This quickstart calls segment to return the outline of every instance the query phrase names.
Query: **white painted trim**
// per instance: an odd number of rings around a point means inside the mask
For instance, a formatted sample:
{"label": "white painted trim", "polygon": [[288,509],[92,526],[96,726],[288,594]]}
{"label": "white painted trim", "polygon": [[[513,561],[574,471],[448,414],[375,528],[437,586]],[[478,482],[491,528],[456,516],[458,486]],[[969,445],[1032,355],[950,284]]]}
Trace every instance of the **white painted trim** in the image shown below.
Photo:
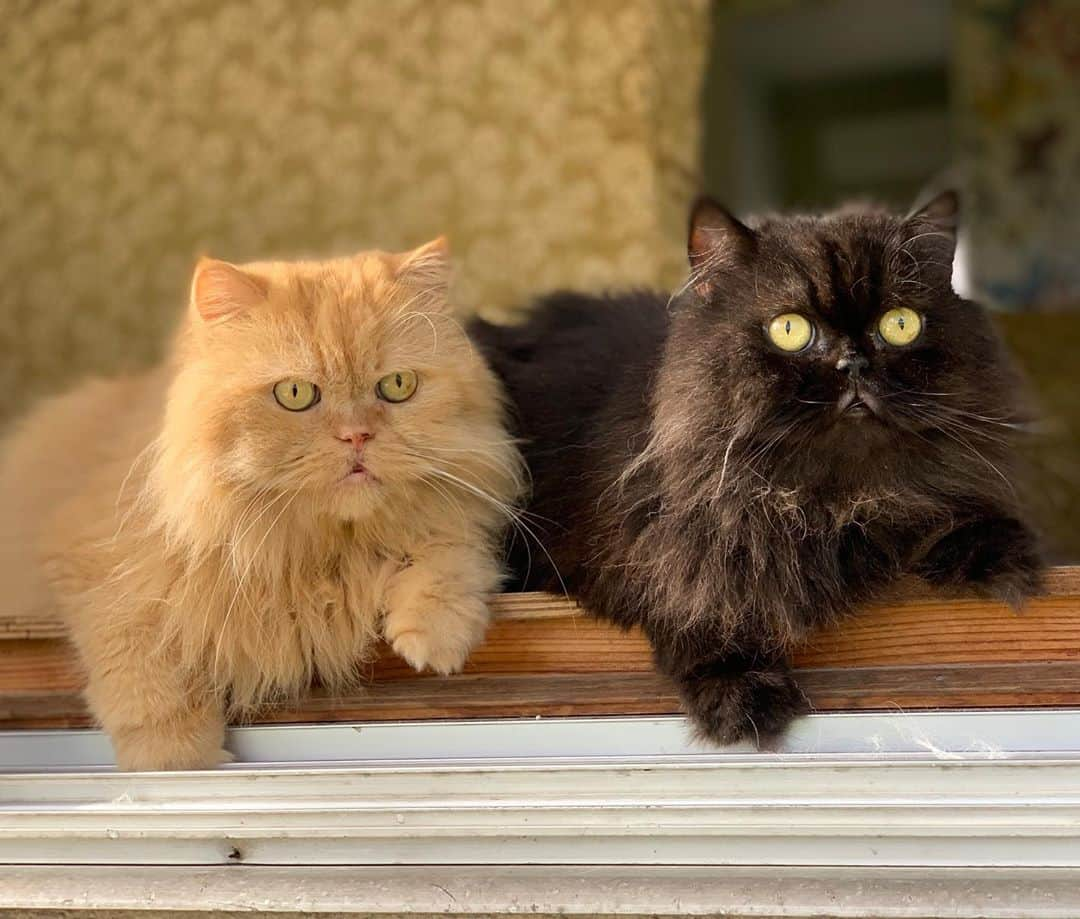
{"label": "white painted trim", "polygon": [[14,732],[0,738],[6,772],[0,772],[0,865],[433,865],[638,865],[818,867],[1080,869],[1080,710],[892,715],[820,715],[800,721],[777,753],[694,749],[679,718],[618,718],[242,728],[231,736],[244,761],[231,768],[201,772],[125,774],[97,765],[61,768],[73,749],[93,760],[86,746],[102,743],[95,732]]}
{"label": "white painted trim", "polygon": [[118,868],[77,866],[64,868],[30,867],[9,869],[0,875],[0,908],[29,910],[90,908],[139,912],[256,910],[274,914],[315,913],[394,915],[502,914],[547,915],[662,915],[768,917],[952,917],[956,919],[1073,919],[1080,914],[1080,888],[1072,871],[1048,870],[815,869],[647,867],[519,867],[500,869],[451,866],[348,868]]}
{"label": "white painted trim", "polygon": [[947,761],[863,761],[778,757],[759,762],[735,761],[552,765],[381,766],[161,774],[49,774],[0,777],[0,864],[255,864],[259,865],[488,864],[609,864],[1050,867],[1080,868],[1080,756],[1011,760],[965,757]]}

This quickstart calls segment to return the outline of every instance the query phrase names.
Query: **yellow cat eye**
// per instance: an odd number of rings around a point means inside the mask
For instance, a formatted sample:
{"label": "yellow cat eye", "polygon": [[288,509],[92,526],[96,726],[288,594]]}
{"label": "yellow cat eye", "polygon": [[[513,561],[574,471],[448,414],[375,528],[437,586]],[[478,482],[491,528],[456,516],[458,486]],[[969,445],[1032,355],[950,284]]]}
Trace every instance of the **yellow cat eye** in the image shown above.
{"label": "yellow cat eye", "polygon": [[398,403],[408,400],[415,394],[418,383],[418,376],[414,371],[403,370],[388,374],[380,379],[375,387],[379,397],[387,402]]}
{"label": "yellow cat eye", "polygon": [[813,326],[807,318],[798,313],[785,313],[774,318],[768,326],[768,335],[772,342],[783,351],[794,353],[802,350],[808,346],[813,336]]}
{"label": "yellow cat eye", "polygon": [[319,387],[310,382],[299,380],[284,380],[277,383],[273,389],[274,396],[279,405],[290,411],[296,412],[303,411],[314,406],[321,398]]}
{"label": "yellow cat eye", "polygon": [[883,340],[892,346],[901,347],[909,345],[919,337],[922,329],[922,320],[919,314],[911,309],[904,307],[889,310],[879,319],[878,330]]}

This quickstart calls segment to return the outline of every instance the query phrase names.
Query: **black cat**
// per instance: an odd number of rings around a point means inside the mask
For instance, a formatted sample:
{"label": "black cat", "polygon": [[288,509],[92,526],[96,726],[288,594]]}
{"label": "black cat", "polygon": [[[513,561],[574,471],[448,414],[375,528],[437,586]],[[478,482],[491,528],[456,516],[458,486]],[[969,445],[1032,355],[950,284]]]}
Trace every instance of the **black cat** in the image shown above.
{"label": "black cat", "polygon": [[938,585],[972,585],[1017,607],[1040,585],[1041,559],[1014,488],[1020,471],[1012,442],[1022,419],[1020,382],[982,308],[955,295],[950,282],[955,240],[956,197],[948,192],[907,218],[862,208],[818,217],[774,217],[746,226],[709,200],[699,202],[690,221],[690,281],[674,298],[643,292],[602,298],[562,292],[542,301],[528,323],[515,329],[475,323],[472,331],[510,391],[534,484],[529,511],[540,521],[545,552],[518,543],[513,562],[526,588],[569,592],[592,612],[624,626],[640,625],[651,639],[658,667],[672,677],[700,734],[720,744],[775,734],[807,705],[784,660],[807,633],[881,594],[903,573],[915,573]]}

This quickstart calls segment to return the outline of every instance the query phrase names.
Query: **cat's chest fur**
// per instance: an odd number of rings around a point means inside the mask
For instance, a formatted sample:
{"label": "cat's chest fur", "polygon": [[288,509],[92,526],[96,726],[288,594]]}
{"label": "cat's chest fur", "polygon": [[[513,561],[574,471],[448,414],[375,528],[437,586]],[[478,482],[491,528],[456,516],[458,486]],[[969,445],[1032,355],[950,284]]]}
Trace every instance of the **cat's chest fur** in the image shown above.
{"label": "cat's chest fur", "polygon": [[325,685],[339,686],[353,681],[370,658],[379,633],[382,601],[388,581],[403,564],[356,546],[352,549],[292,559],[279,571],[261,570],[256,578],[233,577],[231,599],[219,591],[211,600],[220,630],[220,640],[204,652],[219,656],[218,647],[226,649],[227,662],[213,668],[228,685],[234,707],[245,708],[248,700],[301,691],[316,678]]}
{"label": "cat's chest fur", "polygon": [[381,606],[389,579],[406,564],[404,559],[375,549],[349,533],[335,533],[333,538],[299,541],[285,531],[247,546],[217,546],[194,557],[189,547],[169,545],[160,532],[140,527],[140,520],[118,531],[110,521],[66,533],[45,547],[55,593],[74,631],[91,643],[100,630],[149,632],[159,637],[152,651],[228,696],[234,714],[242,714],[267,699],[296,697],[316,680],[332,687],[355,681],[373,653],[380,632]]}
{"label": "cat's chest fur", "polygon": [[919,541],[940,525],[932,508],[922,507],[910,497],[889,492],[839,495],[827,499],[796,489],[767,488],[761,483],[743,490],[673,495],[655,480],[651,499],[640,504],[644,491],[629,497],[625,507],[612,508],[611,525],[601,551],[608,559],[593,582],[594,593],[615,621],[653,623],[662,628],[693,623],[715,632],[717,642],[746,643],[752,636],[780,647],[800,642],[811,630],[835,619],[897,579]]}

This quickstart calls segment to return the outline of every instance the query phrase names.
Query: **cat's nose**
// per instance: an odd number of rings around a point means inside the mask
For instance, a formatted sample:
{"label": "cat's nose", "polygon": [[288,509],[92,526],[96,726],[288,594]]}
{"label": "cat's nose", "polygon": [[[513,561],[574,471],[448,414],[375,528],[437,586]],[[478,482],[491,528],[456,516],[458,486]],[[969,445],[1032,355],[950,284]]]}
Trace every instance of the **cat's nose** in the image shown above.
{"label": "cat's nose", "polygon": [[366,442],[372,438],[373,434],[367,429],[354,428],[338,430],[337,435],[338,439],[344,442],[353,444],[354,448],[358,450],[362,448]]}
{"label": "cat's nose", "polygon": [[866,357],[860,354],[847,353],[841,356],[836,365],[836,370],[847,373],[853,377],[857,377],[861,372],[867,368],[869,362]]}

